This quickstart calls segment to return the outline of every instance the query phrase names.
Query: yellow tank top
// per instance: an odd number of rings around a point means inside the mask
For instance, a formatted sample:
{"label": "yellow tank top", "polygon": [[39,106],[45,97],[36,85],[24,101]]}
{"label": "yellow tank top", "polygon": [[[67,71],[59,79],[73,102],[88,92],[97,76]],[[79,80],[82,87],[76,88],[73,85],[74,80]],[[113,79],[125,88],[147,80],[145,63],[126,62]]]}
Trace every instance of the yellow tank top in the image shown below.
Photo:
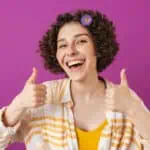
{"label": "yellow tank top", "polygon": [[93,130],[89,131],[85,131],[80,129],[81,128],[76,127],[76,130],[78,141],[79,150],[97,150],[98,148],[98,144],[101,134],[102,129],[107,125],[107,120],[105,120],[99,127]]}

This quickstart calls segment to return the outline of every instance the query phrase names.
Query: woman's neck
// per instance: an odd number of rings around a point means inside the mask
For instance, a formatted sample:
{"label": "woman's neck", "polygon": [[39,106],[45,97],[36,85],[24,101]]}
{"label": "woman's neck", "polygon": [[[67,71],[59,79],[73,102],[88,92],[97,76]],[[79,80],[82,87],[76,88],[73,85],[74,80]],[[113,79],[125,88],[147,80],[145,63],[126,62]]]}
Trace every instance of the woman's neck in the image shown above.
{"label": "woman's neck", "polygon": [[92,100],[94,98],[92,97],[100,96],[104,96],[105,94],[105,85],[104,81],[100,80],[98,77],[98,75],[97,75],[94,77],[90,78],[90,77],[87,79],[80,81],[73,81],[72,79],[71,86],[71,90],[73,94],[74,92],[74,94],[79,96],[77,97],[82,97],[82,99],[86,101],[88,100]]}

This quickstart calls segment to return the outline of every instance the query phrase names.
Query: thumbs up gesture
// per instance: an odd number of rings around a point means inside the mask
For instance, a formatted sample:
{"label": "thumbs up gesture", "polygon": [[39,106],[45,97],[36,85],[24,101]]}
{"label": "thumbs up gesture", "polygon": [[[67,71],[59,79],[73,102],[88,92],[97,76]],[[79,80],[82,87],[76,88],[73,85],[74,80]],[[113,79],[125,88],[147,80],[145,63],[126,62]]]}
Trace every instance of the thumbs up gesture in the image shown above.
{"label": "thumbs up gesture", "polygon": [[38,107],[44,104],[46,99],[46,86],[42,84],[36,84],[36,80],[37,76],[38,73],[36,68],[33,68],[32,74],[30,76],[26,82],[24,87],[20,94],[18,96],[19,98],[18,99],[21,106],[21,108],[31,108]]}
{"label": "thumbs up gesture", "polygon": [[134,98],[130,91],[130,86],[129,88],[127,77],[125,71],[125,69],[122,69],[120,74],[120,78],[121,78],[120,84],[116,84],[111,94],[111,98],[109,98],[106,100],[107,110],[114,110],[126,113],[127,115],[128,113],[128,111],[133,109],[138,101],[136,100],[138,99]]}

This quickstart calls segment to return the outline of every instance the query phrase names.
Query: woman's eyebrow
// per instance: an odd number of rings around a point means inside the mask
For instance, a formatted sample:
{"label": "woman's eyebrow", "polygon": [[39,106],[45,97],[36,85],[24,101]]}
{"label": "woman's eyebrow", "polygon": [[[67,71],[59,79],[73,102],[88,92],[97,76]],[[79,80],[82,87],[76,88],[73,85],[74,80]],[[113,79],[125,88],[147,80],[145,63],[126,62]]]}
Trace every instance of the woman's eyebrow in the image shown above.
{"label": "woman's eyebrow", "polygon": [[57,44],[59,42],[65,41],[65,39],[61,39],[57,40]]}
{"label": "woman's eyebrow", "polygon": [[80,36],[88,36],[89,38],[89,34],[87,33],[82,33],[74,35],[75,39],[76,38]]}
{"label": "woman's eyebrow", "polygon": [[[89,34],[85,33],[79,33],[81,34],[77,34],[72,37],[76,38],[82,36],[88,36],[89,38]],[[58,40],[57,41],[57,42],[61,42],[66,40],[63,38]]]}

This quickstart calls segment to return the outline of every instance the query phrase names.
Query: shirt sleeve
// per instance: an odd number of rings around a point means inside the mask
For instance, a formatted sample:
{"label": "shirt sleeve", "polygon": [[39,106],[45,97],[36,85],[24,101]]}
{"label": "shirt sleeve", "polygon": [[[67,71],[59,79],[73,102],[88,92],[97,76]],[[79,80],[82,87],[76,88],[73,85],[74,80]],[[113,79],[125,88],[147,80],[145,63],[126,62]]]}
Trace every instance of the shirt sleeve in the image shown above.
{"label": "shirt sleeve", "polygon": [[[140,142],[143,146],[144,150],[150,150],[150,139],[146,139],[146,138],[139,134],[139,138]],[[130,88],[130,91],[133,97],[138,101],[139,101],[147,113],[150,113],[149,109],[146,107],[143,101],[138,95],[135,91]]]}
{"label": "shirt sleeve", "polygon": [[5,126],[4,122],[3,121],[3,116],[5,109],[6,111],[7,105],[5,108],[4,106],[1,110],[0,108],[0,150],[5,150],[8,145],[16,141],[14,140],[16,139],[20,139],[21,141],[21,138],[19,132],[17,133],[18,130],[21,124],[20,120],[16,125],[12,126],[14,127],[9,127]]}

